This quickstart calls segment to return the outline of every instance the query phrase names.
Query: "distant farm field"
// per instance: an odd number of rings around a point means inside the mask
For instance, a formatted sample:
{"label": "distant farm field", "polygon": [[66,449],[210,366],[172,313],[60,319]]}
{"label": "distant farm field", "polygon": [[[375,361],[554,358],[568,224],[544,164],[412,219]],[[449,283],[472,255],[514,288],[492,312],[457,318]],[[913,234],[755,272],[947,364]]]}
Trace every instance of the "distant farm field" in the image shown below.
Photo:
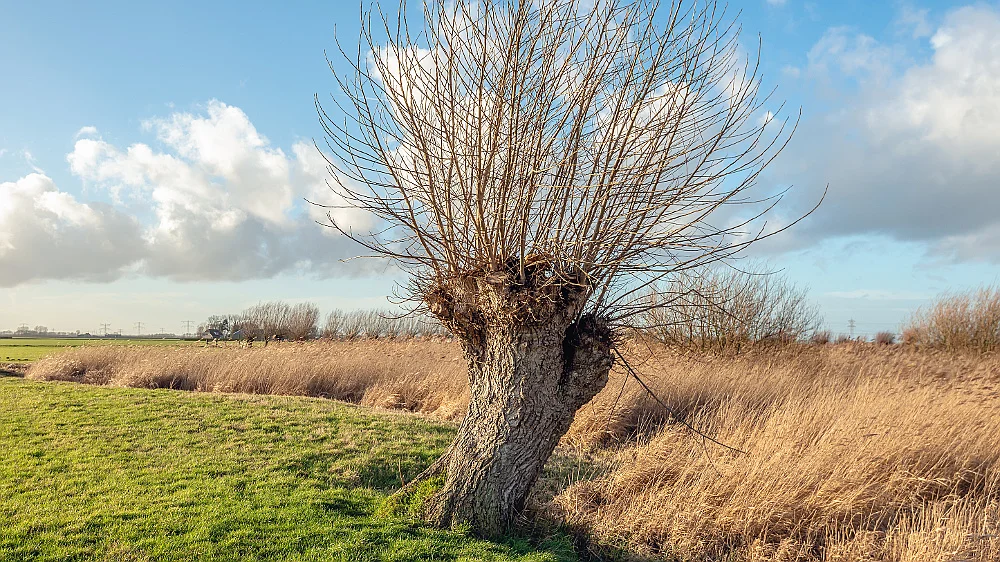
{"label": "distant farm field", "polygon": [[200,345],[195,341],[172,339],[167,340],[151,339],[141,339],[65,338],[12,338],[10,339],[0,339],[0,362],[17,363],[30,363],[44,357],[71,347],[112,345],[117,346],[179,346]]}

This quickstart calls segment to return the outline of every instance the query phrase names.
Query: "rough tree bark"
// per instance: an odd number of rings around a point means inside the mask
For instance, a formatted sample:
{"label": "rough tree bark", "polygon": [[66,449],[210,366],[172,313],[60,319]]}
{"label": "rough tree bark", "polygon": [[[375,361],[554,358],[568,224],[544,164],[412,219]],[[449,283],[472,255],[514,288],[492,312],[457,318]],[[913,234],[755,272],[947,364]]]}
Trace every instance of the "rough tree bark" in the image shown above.
{"label": "rough tree bark", "polygon": [[506,532],[525,502],[547,459],[572,423],[575,413],[605,386],[613,360],[611,352],[612,332],[601,319],[581,314],[590,290],[587,284],[554,275],[547,265],[522,274],[506,271],[461,276],[437,286],[425,296],[431,310],[460,340],[469,365],[470,401],[468,412],[451,447],[424,476],[445,472],[445,485],[425,503],[425,517],[431,524],[447,527],[467,524],[483,536],[497,536]]}

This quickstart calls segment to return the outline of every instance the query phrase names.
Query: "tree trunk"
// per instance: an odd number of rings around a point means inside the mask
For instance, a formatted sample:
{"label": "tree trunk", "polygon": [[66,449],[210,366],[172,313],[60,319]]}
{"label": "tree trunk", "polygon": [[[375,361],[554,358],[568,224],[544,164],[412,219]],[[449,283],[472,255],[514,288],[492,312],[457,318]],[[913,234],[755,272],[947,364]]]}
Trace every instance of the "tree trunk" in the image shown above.
{"label": "tree trunk", "polygon": [[[605,386],[612,363],[610,332],[602,321],[579,313],[586,300],[586,290],[580,289],[548,302],[549,306],[533,308],[534,316],[527,320],[515,314],[501,314],[499,322],[481,306],[474,310],[460,306],[462,325],[456,325],[455,296],[450,294],[448,310],[442,310],[440,300],[432,302],[432,310],[448,322],[461,341],[469,364],[470,398],[469,410],[449,450],[431,470],[446,473],[445,486],[425,502],[425,517],[430,523],[444,527],[467,525],[482,536],[495,537],[505,533],[524,504],[547,459],[570,426],[577,410]],[[487,299],[509,313],[519,299],[501,291],[505,299]]]}

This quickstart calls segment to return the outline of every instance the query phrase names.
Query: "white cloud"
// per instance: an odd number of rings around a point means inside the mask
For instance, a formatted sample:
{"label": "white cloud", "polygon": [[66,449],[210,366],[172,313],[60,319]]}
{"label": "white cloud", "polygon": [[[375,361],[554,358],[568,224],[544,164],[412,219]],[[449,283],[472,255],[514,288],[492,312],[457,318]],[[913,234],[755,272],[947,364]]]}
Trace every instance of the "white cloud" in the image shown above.
{"label": "white cloud", "polygon": [[26,149],[21,151],[21,154],[24,160],[32,169],[35,173],[45,175],[46,172],[39,167],[38,166],[35,159],[32,154],[29,150]]}
{"label": "white cloud", "polygon": [[[302,200],[306,197],[320,203],[336,203],[326,185],[325,161],[311,144],[300,142],[292,146],[291,155],[269,144],[240,109],[212,100],[202,114],[180,113],[146,122],[143,128],[155,134],[165,151],[140,142],[121,149],[101,139],[79,137],[67,159],[71,173],[88,183],[95,194],[106,194],[113,204],[83,203],[67,192],[60,191],[47,176],[36,174],[0,186],[0,271],[0,285],[8,286],[32,279],[61,278],[110,279],[129,271],[182,280],[258,279],[291,270],[328,274],[357,272],[362,265],[347,266],[337,261],[359,251],[343,237],[313,222],[323,215]],[[362,230],[371,227],[365,215],[354,209],[334,211],[339,224]],[[88,137],[97,129],[85,127]]]}
{"label": "white cloud", "polygon": [[134,219],[106,205],[81,203],[70,194],[59,191],[51,179],[43,174],[31,174],[15,182],[0,183],[0,286],[12,286],[28,280],[48,278],[78,278],[92,280],[108,280],[119,276],[123,270],[142,256],[144,245],[140,224]]}
{"label": "white cloud", "polygon": [[896,19],[895,24],[902,32],[908,34],[911,38],[916,39],[930,36],[934,30],[929,19],[929,9],[919,9],[909,4],[903,4]]}
{"label": "white cloud", "polygon": [[955,261],[975,261],[988,260],[1000,263],[1000,221],[969,232],[944,236],[935,243],[932,248],[936,254],[947,257]]}
{"label": "white cloud", "polygon": [[893,65],[899,57],[892,47],[882,44],[872,37],[864,34],[854,32],[852,28],[845,26],[837,26],[829,29],[810,50],[807,55],[809,72],[814,76],[823,78],[827,77],[842,78],[846,77],[870,80],[884,78],[892,74]]}
{"label": "white cloud", "polygon": [[951,11],[928,41],[933,55],[925,62],[905,64],[909,58],[896,47],[843,28],[831,29],[810,52],[810,73],[829,83],[842,82],[845,76],[856,81],[836,91],[840,108],[804,124],[776,172],[800,186],[830,187],[828,199],[805,228],[796,229],[796,236],[803,244],[817,237],[863,233],[882,233],[900,240],[924,241],[940,258],[1000,260],[1000,161],[1000,57],[1000,11],[987,7],[972,7]]}
{"label": "white cloud", "polygon": [[783,6],[786,4],[786,0],[766,0],[768,5],[775,6]]}
{"label": "white cloud", "polygon": [[[370,230],[373,225],[370,214],[346,203],[334,195],[327,183],[330,176],[327,163],[315,146],[305,143],[296,143],[293,148],[296,164],[292,177],[296,184],[306,186],[303,196],[309,201],[317,204],[308,206],[309,217],[316,222],[326,224],[332,218],[336,224],[360,230]],[[337,231],[328,228],[323,231],[329,235]],[[342,179],[345,185],[352,184],[348,179]]]}
{"label": "white cloud", "polygon": [[290,168],[293,164],[280,149],[270,147],[267,139],[258,133],[245,114],[238,108],[214,101],[207,105],[208,116],[197,116],[186,113],[174,114],[171,118],[146,122],[144,126],[156,131],[160,140],[191,164],[191,173],[208,179],[221,178],[227,187],[224,201],[218,197],[220,191],[207,182],[203,182],[197,195],[202,205],[227,204],[260,219],[279,225],[287,224],[288,214],[293,204],[293,187],[290,183]]}
{"label": "white cloud", "polygon": [[793,79],[798,79],[801,75],[801,69],[795,66],[785,65],[781,70],[783,76]]}
{"label": "white cloud", "polygon": [[84,126],[76,132],[75,138],[94,136],[98,136],[99,132],[97,128],[93,126]]}

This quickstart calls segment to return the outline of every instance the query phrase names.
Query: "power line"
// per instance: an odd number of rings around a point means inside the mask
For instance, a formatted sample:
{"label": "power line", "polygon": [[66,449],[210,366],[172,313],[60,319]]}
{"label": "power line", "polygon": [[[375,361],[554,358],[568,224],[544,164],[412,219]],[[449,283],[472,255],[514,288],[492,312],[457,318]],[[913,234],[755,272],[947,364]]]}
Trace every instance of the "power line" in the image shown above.
{"label": "power line", "polygon": [[141,336],[141,332],[143,323],[141,322],[136,322],[135,324],[137,331],[137,335]]}
{"label": "power line", "polygon": [[100,326],[104,336],[108,336],[108,330],[111,324],[109,323],[101,323]]}
{"label": "power line", "polygon": [[191,328],[194,323],[193,321],[187,320],[185,321],[180,322],[185,325],[185,335],[187,335],[191,333]]}
{"label": "power line", "polygon": [[848,325],[850,330],[850,337],[853,338],[854,336],[854,332],[856,324],[854,319],[852,318],[848,321]]}

